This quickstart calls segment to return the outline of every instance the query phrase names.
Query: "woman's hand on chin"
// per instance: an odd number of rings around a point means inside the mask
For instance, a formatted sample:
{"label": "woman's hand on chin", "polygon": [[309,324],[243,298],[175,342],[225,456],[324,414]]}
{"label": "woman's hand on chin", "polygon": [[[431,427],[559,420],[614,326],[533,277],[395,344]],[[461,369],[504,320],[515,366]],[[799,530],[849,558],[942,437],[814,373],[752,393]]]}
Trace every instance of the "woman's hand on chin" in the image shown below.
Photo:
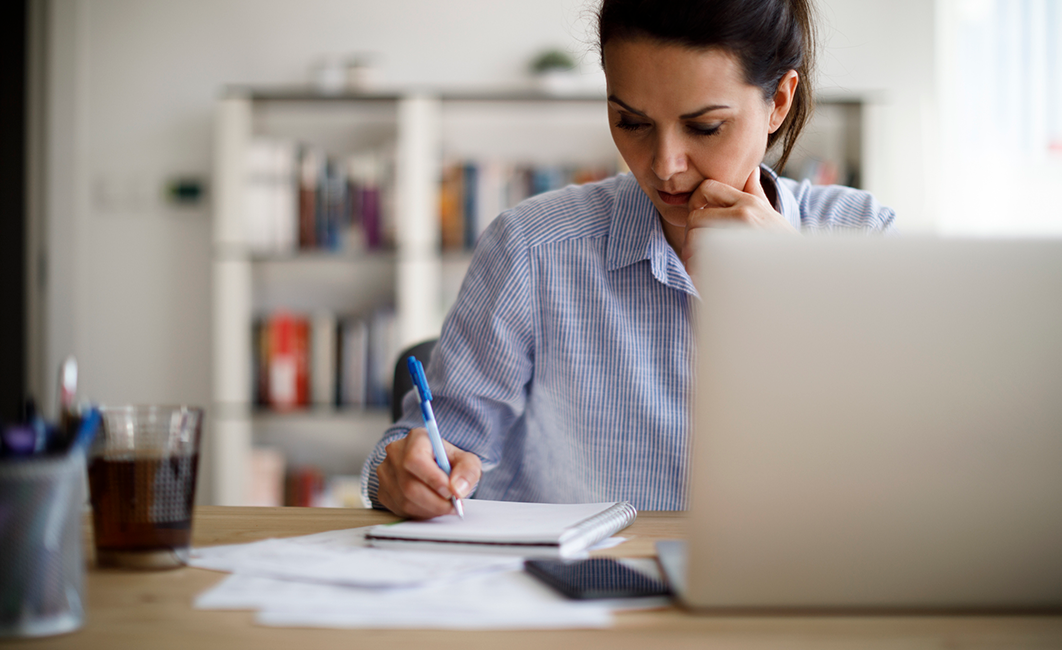
{"label": "woman's hand on chin", "polygon": [[707,179],[698,186],[689,200],[690,210],[686,225],[686,237],[680,257],[688,272],[692,272],[691,262],[694,252],[690,236],[691,231],[701,228],[725,226],[742,226],[764,231],[799,233],[771,204],[760,182],[760,167],[756,166],[746,181],[744,188],[740,190],[718,181]]}

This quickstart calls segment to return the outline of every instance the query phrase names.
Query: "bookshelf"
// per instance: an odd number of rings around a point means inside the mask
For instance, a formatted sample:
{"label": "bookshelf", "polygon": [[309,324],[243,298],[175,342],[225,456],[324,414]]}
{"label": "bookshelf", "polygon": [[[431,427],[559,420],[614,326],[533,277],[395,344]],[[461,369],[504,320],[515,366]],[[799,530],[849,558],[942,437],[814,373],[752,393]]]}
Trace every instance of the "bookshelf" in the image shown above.
{"label": "bookshelf", "polygon": [[[862,98],[842,95],[830,95],[817,98],[815,109],[799,140],[785,168],[779,171],[780,175],[798,180],[811,180],[813,184],[839,184],[857,188],[863,188],[863,173],[867,148],[864,143],[865,123],[865,102]],[[766,161],[773,166],[780,152],[772,151]]]}
{"label": "bookshelf", "polygon": [[[455,93],[429,92],[323,95],[298,89],[229,88],[216,103],[213,256],[213,402],[209,423],[215,503],[240,506],[249,503],[252,460],[256,448],[280,450],[289,467],[314,466],[327,476],[355,474],[389,422],[388,410],[381,405],[307,404],[278,410],[261,405],[261,368],[257,367],[255,324],[279,311],[311,317],[322,312],[341,315],[365,314],[383,305],[394,311],[390,348],[396,350],[438,335],[444,315],[453,302],[471,257],[467,245],[443,251],[440,234],[440,179],[446,165],[497,162],[533,167],[591,167],[614,171],[618,159],[608,131],[603,100],[597,96],[561,97],[529,92]],[[273,168],[262,168],[261,141],[280,143],[282,149],[312,149],[333,162],[366,151],[385,151],[390,203],[384,243],[373,246],[340,244],[308,249],[299,245],[300,232],[290,233],[290,225],[278,229],[257,193]],[[302,168],[289,160],[279,176],[298,178]],[[279,201],[295,201],[297,192],[284,195]]]}
{"label": "bookshelf", "polygon": [[[447,191],[443,180],[449,166],[477,167],[481,192],[489,164],[517,165],[532,177],[536,171],[612,174],[620,164],[609,133],[605,104],[600,96],[558,96],[527,92],[427,92],[323,95],[299,89],[230,88],[216,105],[213,255],[213,407],[208,414],[215,504],[246,505],[252,493],[249,483],[255,448],[279,450],[290,467],[314,466],[327,476],[355,474],[390,421],[384,406],[313,404],[277,411],[260,405],[261,369],[256,367],[255,322],[279,310],[311,316],[323,310],[338,315],[364,314],[384,304],[394,310],[390,347],[395,351],[437,335],[470,262],[469,234],[462,245],[444,247],[441,193]],[[298,245],[299,234],[285,233],[279,246],[260,235],[259,203],[247,198],[261,177],[252,152],[261,138],[310,148],[336,160],[364,151],[386,151],[390,219],[381,243],[306,249]],[[859,185],[864,153],[862,101],[847,97],[822,98],[785,175]],[[519,199],[508,189],[498,208]],[[289,177],[300,173],[297,163],[284,171]],[[551,182],[566,182],[574,176],[561,174]]]}

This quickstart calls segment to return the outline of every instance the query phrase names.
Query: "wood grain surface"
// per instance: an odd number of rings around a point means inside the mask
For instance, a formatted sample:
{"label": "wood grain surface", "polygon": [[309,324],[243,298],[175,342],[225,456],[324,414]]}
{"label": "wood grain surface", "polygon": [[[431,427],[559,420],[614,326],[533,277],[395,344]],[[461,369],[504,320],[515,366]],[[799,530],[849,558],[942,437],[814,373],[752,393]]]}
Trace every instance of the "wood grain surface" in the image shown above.
{"label": "wood grain surface", "polygon": [[[615,627],[607,630],[579,630],[496,632],[397,630],[335,630],[261,627],[254,624],[252,612],[202,611],[191,608],[194,597],[223,578],[225,574],[191,568],[152,572],[96,569],[90,562],[86,580],[87,618],[81,631],[44,639],[0,641],[4,647],[44,650],[55,648],[149,648],[153,650],[254,650],[320,648],[399,650],[405,648],[472,650],[678,648],[829,648],[948,648],[1062,648],[1062,617],[972,616],[744,616],[693,615],[679,607],[619,614]],[[286,537],[394,521],[390,514],[368,510],[299,508],[245,508],[212,506],[196,508],[192,542],[198,546],[246,542],[273,537]],[[643,512],[632,526],[621,533],[629,542],[597,554],[627,557],[652,557],[654,540],[683,536],[683,513]],[[91,541],[90,522],[86,522],[86,542]]]}

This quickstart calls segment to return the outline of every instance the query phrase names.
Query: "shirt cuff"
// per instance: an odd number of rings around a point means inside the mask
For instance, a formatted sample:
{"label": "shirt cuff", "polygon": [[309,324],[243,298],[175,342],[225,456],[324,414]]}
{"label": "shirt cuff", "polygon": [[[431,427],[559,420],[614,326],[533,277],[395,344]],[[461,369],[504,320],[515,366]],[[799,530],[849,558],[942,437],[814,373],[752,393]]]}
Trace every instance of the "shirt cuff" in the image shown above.
{"label": "shirt cuff", "polygon": [[388,431],[374,449],[363,465],[361,473],[361,494],[364,507],[382,510],[388,510],[378,500],[379,481],[376,472],[377,467],[382,463],[386,456],[386,446],[408,435],[410,428],[399,428]]}

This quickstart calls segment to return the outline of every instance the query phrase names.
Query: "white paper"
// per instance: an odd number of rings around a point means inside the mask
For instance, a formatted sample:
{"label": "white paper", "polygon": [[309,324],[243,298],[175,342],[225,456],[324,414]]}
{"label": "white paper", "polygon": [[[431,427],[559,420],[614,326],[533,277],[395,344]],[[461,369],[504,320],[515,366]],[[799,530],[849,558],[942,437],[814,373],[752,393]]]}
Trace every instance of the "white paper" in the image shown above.
{"label": "white paper", "polygon": [[613,548],[622,544],[629,540],[628,538],[622,537],[611,537],[602,540],[586,550],[589,551],[593,551]]}
{"label": "white paper", "polygon": [[257,622],[265,625],[357,628],[505,629],[566,628],[596,628],[611,625],[611,607],[606,604],[573,602],[563,598],[521,570],[473,576],[460,582],[413,588],[377,589],[346,587],[233,575],[199,597],[194,605],[201,609],[257,609]]}
{"label": "white paper", "polygon": [[190,566],[246,575],[341,585],[385,588],[404,587],[457,580],[479,573],[514,569],[521,567],[521,559],[508,556],[442,553],[368,548],[364,545],[364,529],[351,529],[289,539],[272,539],[246,544],[199,548],[193,550]]}
{"label": "white paper", "polygon": [[521,629],[597,628],[612,625],[612,611],[665,604],[657,602],[581,602],[568,600],[522,570],[522,557],[478,555],[367,548],[364,536],[367,528],[333,531],[300,537],[194,549],[190,565],[234,573],[195,598],[196,609],[257,610],[256,621],[262,625],[342,628]]}

